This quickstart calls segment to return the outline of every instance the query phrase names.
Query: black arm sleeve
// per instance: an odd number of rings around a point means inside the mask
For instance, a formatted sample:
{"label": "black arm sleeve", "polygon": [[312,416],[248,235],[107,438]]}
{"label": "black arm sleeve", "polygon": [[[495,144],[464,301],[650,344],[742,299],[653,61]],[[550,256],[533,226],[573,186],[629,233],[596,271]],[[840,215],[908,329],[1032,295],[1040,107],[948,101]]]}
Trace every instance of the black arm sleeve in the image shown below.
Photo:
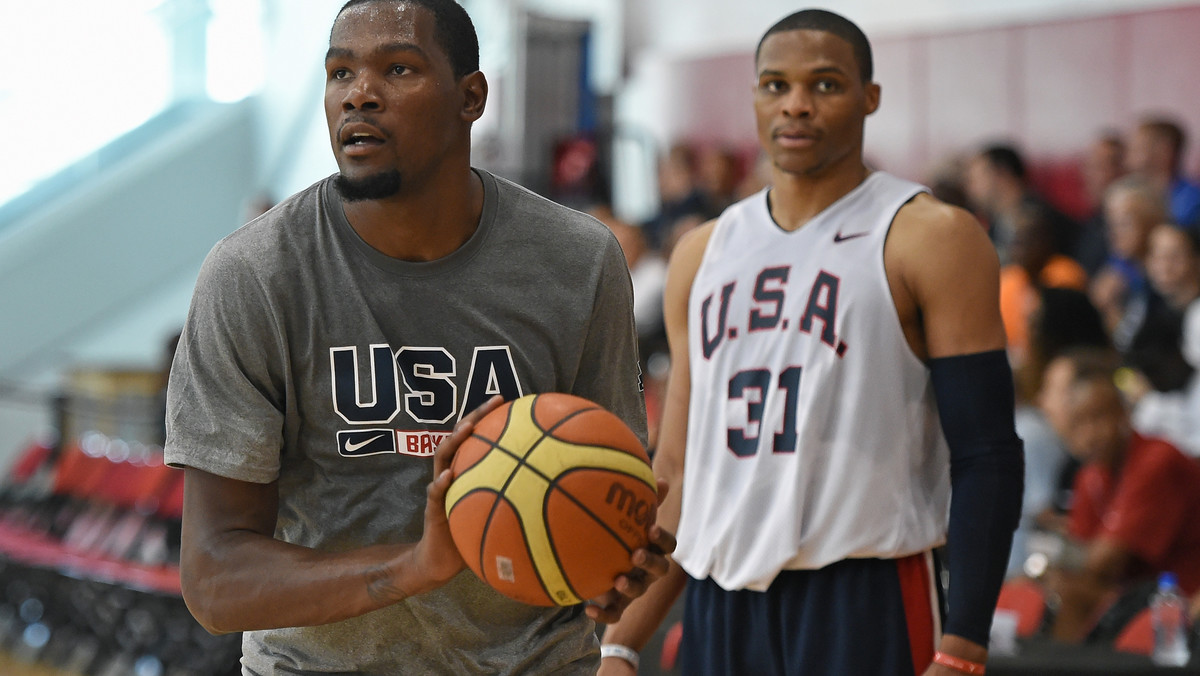
{"label": "black arm sleeve", "polygon": [[1020,518],[1024,485],[1022,441],[1016,435],[1014,423],[1015,394],[1011,370],[1004,351],[995,351],[933,359],[929,364],[943,432],[950,448],[951,500],[947,544],[947,562],[949,574],[948,609],[945,633],[958,635],[986,646],[997,599],[1004,577],[1013,535]]}

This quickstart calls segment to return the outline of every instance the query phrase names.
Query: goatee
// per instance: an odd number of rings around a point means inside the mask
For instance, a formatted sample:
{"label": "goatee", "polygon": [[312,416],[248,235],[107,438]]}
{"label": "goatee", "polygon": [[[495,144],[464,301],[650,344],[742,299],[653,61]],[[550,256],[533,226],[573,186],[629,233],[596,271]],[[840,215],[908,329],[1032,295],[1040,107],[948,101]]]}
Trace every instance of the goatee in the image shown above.
{"label": "goatee", "polygon": [[345,201],[352,202],[382,199],[394,196],[399,193],[402,181],[400,172],[395,169],[357,179],[348,178],[343,174],[339,173],[335,180],[335,188]]}

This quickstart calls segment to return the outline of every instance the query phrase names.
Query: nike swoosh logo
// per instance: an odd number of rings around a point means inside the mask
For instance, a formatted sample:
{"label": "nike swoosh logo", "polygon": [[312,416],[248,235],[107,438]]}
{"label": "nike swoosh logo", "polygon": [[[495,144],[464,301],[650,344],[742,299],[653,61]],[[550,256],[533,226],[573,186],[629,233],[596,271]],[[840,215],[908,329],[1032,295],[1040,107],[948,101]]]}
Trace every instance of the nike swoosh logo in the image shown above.
{"label": "nike swoosh logo", "polygon": [[348,453],[353,453],[360,449],[385,436],[384,434],[380,434],[359,443],[352,443],[348,440],[346,441],[344,449]]}
{"label": "nike swoosh logo", "polygon": [[834,243],[840,243],[849,240],[868,235],[871,232],[867,231],[865,232],[855,233],[847,235],[844,235],[840,232],[836,233],[834,239]]}

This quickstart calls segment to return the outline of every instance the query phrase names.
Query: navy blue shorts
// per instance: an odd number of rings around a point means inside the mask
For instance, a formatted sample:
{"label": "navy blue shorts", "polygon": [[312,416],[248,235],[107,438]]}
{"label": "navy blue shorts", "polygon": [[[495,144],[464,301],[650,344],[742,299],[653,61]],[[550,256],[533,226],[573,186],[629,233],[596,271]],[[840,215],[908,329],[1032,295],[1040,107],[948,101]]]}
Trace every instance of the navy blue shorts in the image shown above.
{"label": "navy blue shorts", "polygon": [[912,676],[922,673],[932,660],[941,625],[941,605],[932,553],[923,553],[896,560],[848,559],[818,570],[782,571],[765,593],[745,590],[725,591],[710,579],[688,581],[683,612],[684,627],[680,655],[682,673],[688,676],[793,675],[814,676],[829,675]]}

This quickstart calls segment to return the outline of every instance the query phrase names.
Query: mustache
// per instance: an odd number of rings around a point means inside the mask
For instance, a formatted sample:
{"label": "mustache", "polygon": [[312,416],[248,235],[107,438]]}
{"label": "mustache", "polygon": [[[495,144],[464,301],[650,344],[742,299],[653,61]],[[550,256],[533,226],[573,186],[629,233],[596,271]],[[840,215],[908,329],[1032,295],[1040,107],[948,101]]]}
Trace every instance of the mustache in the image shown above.
{"label": "mustache", "polygon": [[379,135],[382,139],[390,139],[390,132],[377,126],[373,120],[366,116],[360,113],[356,113],[340,121],[337,131],[338,138],[342,137],[345,127],[354,124],[363,124],[371,126]]}

